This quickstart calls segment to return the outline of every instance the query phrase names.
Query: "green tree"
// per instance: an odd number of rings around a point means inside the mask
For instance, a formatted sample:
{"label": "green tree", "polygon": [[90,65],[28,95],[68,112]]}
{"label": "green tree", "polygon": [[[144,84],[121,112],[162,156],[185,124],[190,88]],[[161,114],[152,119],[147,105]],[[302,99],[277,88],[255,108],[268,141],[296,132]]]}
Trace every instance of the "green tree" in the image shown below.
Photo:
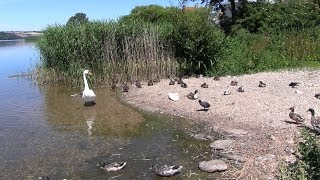
{"label": "green tree", "polygon": [[78,25],[83,24],[89,22],[88,18],[85,13],[76,13],[74,16],[70,17],[67,23],[67,25],[73,24],[74,25]]}

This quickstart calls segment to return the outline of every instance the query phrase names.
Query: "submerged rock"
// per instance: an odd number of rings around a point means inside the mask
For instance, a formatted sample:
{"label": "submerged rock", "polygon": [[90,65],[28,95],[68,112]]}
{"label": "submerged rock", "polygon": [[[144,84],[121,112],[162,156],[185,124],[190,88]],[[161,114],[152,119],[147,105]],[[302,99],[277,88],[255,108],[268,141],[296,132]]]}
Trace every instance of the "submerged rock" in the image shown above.
{"label": "submerged rock", "polygon": [[227,165],[224,161],[220,160],[211,160],[209,161],[205,161],[199,162],[199,166],[198,164],[199,169],[206,172],[210,172],[223,171],[227,169]]}

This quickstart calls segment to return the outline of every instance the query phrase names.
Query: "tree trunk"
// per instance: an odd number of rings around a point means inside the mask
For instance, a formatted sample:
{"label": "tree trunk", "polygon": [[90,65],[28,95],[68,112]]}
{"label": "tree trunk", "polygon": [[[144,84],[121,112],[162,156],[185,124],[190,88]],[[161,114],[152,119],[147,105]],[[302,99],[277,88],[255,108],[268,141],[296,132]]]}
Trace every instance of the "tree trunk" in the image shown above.
{"label": "tree trunk", "polygon": [[236,18],[236,13],[235,0],[229,0],[231,4],[231,8],[232,20],[233,22]]}

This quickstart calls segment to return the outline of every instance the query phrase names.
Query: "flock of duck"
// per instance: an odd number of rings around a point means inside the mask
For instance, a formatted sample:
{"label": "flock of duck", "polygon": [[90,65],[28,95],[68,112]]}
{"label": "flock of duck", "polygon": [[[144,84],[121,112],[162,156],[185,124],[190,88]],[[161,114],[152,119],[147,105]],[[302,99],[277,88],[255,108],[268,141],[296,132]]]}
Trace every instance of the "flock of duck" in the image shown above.
{"label": "flock of duck", "polygon": [[[311,112],[311,124],[315,132],[316,132],[320,134],[320,117],[316,117],[315,115],[315,111],[313,108],[309,108],[308,111]],[[305,119],[300,115],[294,112],[294,107],[292,107],[288,109],[290,110],[289,117],[297,123],[303,123]],[[182,88],[187,88],[187,84],[180,78],[173,78],[175,79],[170,79],[169,84],[170,85],[180,84]],[[211,105],[207,102],[199,99],[198,101],[199,103],[203,108],[202,110],[207,111]],[[195,90],[195,91],[188,94],[187,97],[188,99],[195,100],[199,98],[197,94],[199,90]],[[169,100],[170,99],[174,101],[175,101],[179,100],[179,96],[178,93],[168,93]],[[148,81],[148,86],[151,86],[161,81],[160,80],[158,76],[155,80],[152,80]],[[292,88],[296,88],[301,83],[297,82],[292,82],[288,85]],[[267,86],[263,81],[259,81],[258,87],[259,87],[263,88]],[[126,83],[123,87],[123,92],[128,92],[129,88],[129,87]],[[231,90],[227,89],[223,91],[223,95],[227,95],[231,94]],[[142,85],[140,81],[136,81],[135,86],[142,89]],[[238,87],[237,92],[244,92],[244,88],[245,87],[242,86]],[[231,80],[230,86],[237,86],[238,82],[233,80],[232,82]],[[204,83],[199,87],[203,88],[207,88],[210,86],[206,83]],[[318,93],[314,96],[318,99],[320,99],[320,93]],[[215,77],[213,78],[215,81],[219,81],[220,77]]]}
{"label": "flock of duck", "polygon": [[[152,167],[156,175],[164,177],[169,177],[179,173],[183,167],[184,166],[169,165],[165,164],[161,166],[153,165]],[[106,171],[116,171],[120,170],[124,168],[126,164],[126,162],[115,162],[108,164],[107,164],[104,162],[98,162],[100,163],[96,166],[100,166],[100,168]]]}
{"label": "flock of duck", "polygon": [[[181,171],[182,166],[172,165],[168,165],[166,164],[159,167],[157,166],[153,166],[154,171],[157,175],[166,177],[175,175]],[[85,86],[82,95],[85,105],[89,103],[95,105],[95,95],[93,91],[89,87],[86,79],[86,75],[91,73],[86,69],[83,73],[84,84]],[[117,171],[124,168],[127,163],[125,162],[115,162],[108,164],[104,162],[100,162],[97,166],[106,171]],[[197,94],[199,90],[195,90],[194,92],[187,94],[187,99],[194,100],[198,99],[199,105],[202,107],[204,111],[209,111],[210,103],[200,100]],[[313,108],[310,108],[307,110],[311,112],[311,124],[314,130],[318,133],[320,133],[320,117],[315,117],[315,112]],[[294,112],[294,107],[292,107],[288,109],[290,110],[289,117],[297,123],[303,123],[305,119],[300,115]],[[170,79],[169,84],[170,86],[178,84],[183,88],[187,88],[189,86],[180,78],[173,78],[175,79]],[[169,99],[175,101],[179,100],[179,95],[176,93],[169,93],[168,95]],[[160,83],[160,79],[158,76],[156,79],[148,81],[147,85],[152,86],[156,83]],[[124,84],[122,88],[122,92],[128,92],[129,88],[128,84]],[[263,88],[267,86],[265,82],[259,81],[258,87]],[[297,82],[292,82],[288,85],[293,88],[294,88],[300,84]],[[138,88],[142,88],[142,85],[140,81],[136,81],[134,85]],[[209,84],[204,83],[199,86],[202,88],[209,88]],[[244,92],[243,85],[237,88],[237,92]],[[232,86],[237,86],[238,82],[233,80],[230,84]],[[231,92],[227,88],[223,93],[225,95],[229,95]],[[117,83],[117,82],[113,81],[111,88],[115,88]],[[220,80],[220,77],[214,77],[215,82]],[[320,94],[315,94],[316,98],[320,99]]]}

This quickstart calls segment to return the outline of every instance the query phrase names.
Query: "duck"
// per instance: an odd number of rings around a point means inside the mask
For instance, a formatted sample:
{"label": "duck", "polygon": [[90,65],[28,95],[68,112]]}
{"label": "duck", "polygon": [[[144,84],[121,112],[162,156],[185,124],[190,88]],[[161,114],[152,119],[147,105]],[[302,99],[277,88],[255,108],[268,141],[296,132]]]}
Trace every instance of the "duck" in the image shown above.
{"label": "duck", "polygon": [[266,87],[266,84],[261,81],[259,81],[259,83],[258,87]]}
{"label": "duck", "polygon": [[179,99],[179,97],[178,93],[168,93],[168,98],[173,101],[178,101]]}
{"label": "duck", "polygon": [[225,91],[224,89],[223,95],[230,95],[231,93],[232,92],[228,89],[226,89]]}
{"label": "duck", "polygon": [[157,75],[156,80],[155,78],[153,82],[155,83],[159,83],[160,81],[159,75],[158,77]]}
{"label": "duck", "polygon": [[208,84],[204,83],[200,85],[202,86],[200,87],[204,88],[208,88]]}
{"label": "duck", "polygon": [[302,123],[304,120],[304,118],[300,115],[294,112],[294,107],[291,107],[288,109],[292,111],[289,113],[289,117],[297,123]]}
{"label": "duck", "polygon": [[100,168],[105,170],[108,171],[117,171],[125,167],[126,163],[127,162],[115,162],[108,164],[107,164],[104,162],[99,162],[98,166],[100,166]]}
{"label": "duck", "polygon": [[239,92],[244,92],[244,90],[243,86],[241,86],[236,90]]}
{"label": "duck", "polygon": [[135,84],[137,88],[142,88],[142,86],[141,82],[137,80]]}
{"label": "duck", "polygon": [[220,81],[220,77],[216,76],[212,79],[215,81]]}
{"label": "duck", "polygon": [[293,88],[294,88],[300,84],[299,82],[292,82],[288,85]]}
{"label": "duck", "polygon": [[208,110],[208,109],[211,105],[207,102],[206,101],[202,101],[199,99],[198,101],[201,106],[202,106],[204,110]]}
{"label": "duck", "polygon": [[184,84],[181,84],[182,89],[183,88],[187,88],[187,84],[186,83],[182,83]]}
{"label": "duck", "polygon": [[318,99],[320,99],[320,93],[318,93],[313,96],[316,97]]}
{"label": "duck", "polygon": [[307,110],[311,112],[311,124],[314,130],[318,133],[320,133],[320,117],[315,117],[315,110],[312,108],[310,108]]}
{"label": "duck", "polygon": [[177,84],[183,84],[184,83],[180,77],[177,81]]}
{"label": "duck", "polygon": [[123,92],[128,92],[129,89],[129,85],[128,87],[127,82],[123,87]]}
{"label": "duck", "polygon": [[197,73],[196,78],[202,78],[204,76],[202,74],[198,74]]}
{"label": "duck", "polygon": [[192,100],[198,99],[198,94],[197,96],[198,90],[195,90],[195,91],[188,94],[187,97]]}
{"label": "duck", "polygon": [[179,81],[179,79],[180,78],[176,77],[173,79],[175,82]]}
{"label": "duck", "polygon": [[160,167],[154,166],[153,166],[155,174],[159,176],[166,177],[174,176],[175,175],[179,173],[183,167],[184,166],[171,165],[171,166],[166,164]]}
{"label": "duck", "polygon": [[238,84],[238,82],[234,80],[232,81],[231,81],[230,85],[233,86],[237,86]]}
{"label": "duck", "polygon": [[175,85],[175,81],[171,79],[170,80],[169,85]]}
{"label": "duck", "polygon": [[153,86],[154,84],[155,83],[151,80],[149,81],[148,82],[148,86]]}

